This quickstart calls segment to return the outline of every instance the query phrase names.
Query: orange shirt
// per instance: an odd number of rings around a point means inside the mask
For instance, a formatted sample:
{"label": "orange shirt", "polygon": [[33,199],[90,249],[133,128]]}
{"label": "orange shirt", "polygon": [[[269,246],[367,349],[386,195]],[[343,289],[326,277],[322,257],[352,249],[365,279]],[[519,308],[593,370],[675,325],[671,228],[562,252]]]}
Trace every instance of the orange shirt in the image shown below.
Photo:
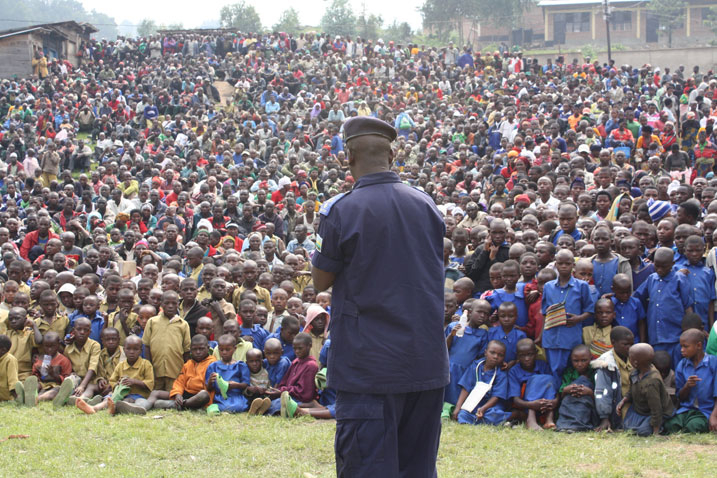
{"label": "orange shirt", "polygon": [[196,362],[190,358],[183,366],[180,374],[174,382],[173,386],[170,392],[170,398],[185,392],[191,394],[195,394],[205,389],[205,379],[206,371],[209,365],[217,359],[210,355],[201,362]]}

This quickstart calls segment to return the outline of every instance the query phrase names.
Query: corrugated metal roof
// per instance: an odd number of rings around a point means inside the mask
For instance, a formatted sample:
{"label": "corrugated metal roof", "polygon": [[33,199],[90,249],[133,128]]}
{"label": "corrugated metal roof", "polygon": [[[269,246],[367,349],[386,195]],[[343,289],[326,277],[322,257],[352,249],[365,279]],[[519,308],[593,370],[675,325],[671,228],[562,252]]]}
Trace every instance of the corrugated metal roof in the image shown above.
{"label": "corrugated metal roof", "polygon": [[9,31],[6,33],[1,33],[0,31],[0,39],[24,34],[33,32],[38,30],[42,30],[44,28],[42,27],[35,27],[31,28],[17,31]]}
{"label": "corrugated metal roof", "polygon": [[[600,0],[540,0],[537,5],[540,7],[575,6],[584,5],[601,5],[604,3]],[[642,3],[648,2],[650,0],[608,0],[610,4],[623,4],[627,3],[636,5]]]}
{"label": "corrugated metal roof", "polygon": [[55,27],[62,26],[69,24],[77,29],[94,33],[100,30],[88,23],[80,23],[73,21],[65,21],[63,22],[59,22],[35,25],[31,26],[0,31],[0,38],[4,38],[16,35],[25,34],[34,31],[42,29],[55,32],[63,36],[66,36],[55,29]]}

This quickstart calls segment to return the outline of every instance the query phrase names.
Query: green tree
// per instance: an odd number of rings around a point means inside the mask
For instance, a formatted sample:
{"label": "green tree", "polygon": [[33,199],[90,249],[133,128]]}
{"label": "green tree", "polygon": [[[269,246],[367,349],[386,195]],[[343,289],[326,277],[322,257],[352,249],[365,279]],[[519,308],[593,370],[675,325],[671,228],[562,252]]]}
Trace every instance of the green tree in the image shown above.
{"label": "green tree", "polygon": [[150,19],[143,19],[137,27],[137,35],[141,37],[148,37],[155,34],[157,31],[157,26],[155,21]]}
{"label": "green tree", "polygon": [[411,41],[413,36],[413,32],[410,25],[406,22],[398,23],[395,19],[394,22],[386,27],[383,33],[384,40],[391,40],[397,43],[405,44]]}
{"label": "green tree", "polygon": [[235,28],[243,32],[261,32],[263,29],[260,17],[257,11],[252,5],[248,5],[244,0],[240,2],[222,7],[220,11],[220,22],[222,27],[231,28]]}
{"label": "green tree", "polygon": [[280,17],[278,22],[273,26],[273,30],[277,32],[285,32],[294,34],[299,32],[301,26],[298,14],[298,12],[292,7],[288,9],[283,11]]}
{"label": "green tree", "polygon": [[672,37],[674,31],[683,27],[686,16],[685,9],[687,3],[682,0],[651,0],[647,5],[648,12],[659,20],[659,24],[658,33],[668,36],[668,46],[672,47]]}
{"label": "green tree", "polygon": [[442,41],[447,41],[453,31],[457,31],[459,35],[459,40],[462,44],[462,21],[470,10],[470,4],[472,0],[426,0],[419,10],[423,18],[423,26],[428,29]]}
{"label": "green tree", "polygon": [[357,34],[362,38],[373,40],[377,40],[381,35],[381,28],[384,21],[380,15],[371,14],[367,16],[364,11],[358,18],[357,23]]}
{"label": "green tree", "polygon": [[321,20],[321,29],[325,32],[331,35],[339,35],[343,36],[350,35],[354,35],[356,28],[356,18],[352,10],[348,0],[333,0],[331,4],[326,10]]}

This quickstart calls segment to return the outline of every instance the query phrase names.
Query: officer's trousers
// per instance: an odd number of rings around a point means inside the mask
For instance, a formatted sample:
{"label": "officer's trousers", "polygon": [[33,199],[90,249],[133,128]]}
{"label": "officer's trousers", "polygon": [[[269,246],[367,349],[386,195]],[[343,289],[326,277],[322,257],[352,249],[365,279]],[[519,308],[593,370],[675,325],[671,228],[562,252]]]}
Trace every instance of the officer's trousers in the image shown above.
{"label": "officer's trousers", "polygon": [[354,478],[358,477],[379,478],[436,478],[436,458],[439,445],[444,388],[434,390],[396,394],[365,394],[337,391],[336,412],[337,424],[335,442],[336,465],[338,478]]}

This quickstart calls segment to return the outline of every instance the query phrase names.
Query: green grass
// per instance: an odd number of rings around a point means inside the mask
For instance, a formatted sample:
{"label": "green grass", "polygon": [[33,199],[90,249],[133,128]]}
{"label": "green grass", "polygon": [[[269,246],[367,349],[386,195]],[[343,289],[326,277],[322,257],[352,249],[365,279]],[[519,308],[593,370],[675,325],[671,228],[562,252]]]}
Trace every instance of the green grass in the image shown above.
{"label": "green grass", "polygon": [[[12,434],[27,434],[30,438],[8,440],[1,443],[0,466],[3,476],[151,476],[183,477],[196,474],[229,477],[239,475],[301,478],[307,472],[319,477],[335,476],[333,458],[334,423],[307,418],[288,420],[272,417],[249,417],[245,415],[224,415],[210,418],[200,413],[165,411],[150,411],[147,416],[109,416],[105,411],[89,417],[69,406],[57,412],[47,403],[33,409],[17,408],[12,404],[0,405],[0,440]],[[714,476],[714,451],[717,439],[714,435],[644,438],[623,434],[566,434],[486,427],[460,426],[450,423],[444,426],[439,454],[439,477],[488,476],[492,478],[537,477],[642,477],[649,478]]]}

